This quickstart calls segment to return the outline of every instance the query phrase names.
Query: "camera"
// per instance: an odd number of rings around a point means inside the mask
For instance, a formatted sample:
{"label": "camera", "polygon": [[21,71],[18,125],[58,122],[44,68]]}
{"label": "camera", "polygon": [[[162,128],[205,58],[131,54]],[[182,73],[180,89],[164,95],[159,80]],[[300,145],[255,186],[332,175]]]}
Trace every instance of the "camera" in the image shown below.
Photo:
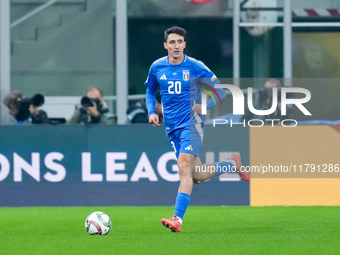
{"label": "camera", "polygon": [[90,98],[86,96],[84,96],[81,100],[81,106],[85,108],[94,106],[94,102],[99,110],[100,107],[101,109],[101,102],[99,98]]}
{"label": "camera", "polygon": [[36,107],[42,106],[44,103],[44,96],[40,94],[37,94],[31,97],[24,97],[20,99],[18,99],[19,101],[19,106],[21,110],[24,110],[29,109],[30,105],[32,105]]}
{"label": "camera", "polygon": [[[264,88],[259,90],[259,101],[263,108],[268,109],[270,108],[272,104],[273,92],[273,88]],[[280,102],[281,96],[281,91],[282,90],[278,89],[278,95],[277,97]]]}

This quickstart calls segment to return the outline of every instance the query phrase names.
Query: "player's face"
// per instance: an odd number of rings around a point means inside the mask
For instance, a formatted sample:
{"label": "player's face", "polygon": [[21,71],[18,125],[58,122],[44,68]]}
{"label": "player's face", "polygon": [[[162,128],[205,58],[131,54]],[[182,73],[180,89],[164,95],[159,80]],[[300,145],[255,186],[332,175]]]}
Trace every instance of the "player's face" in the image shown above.
{"label": "player's face", "polygon": [[167,39],[167,42],[164,43],[164,48],[168,50],[168,54],[170,59],[173,60],[182,60],[184,56],[183,52],[186,46],[186,42],[184,41],[184,37],[177,34],[170,34]]}

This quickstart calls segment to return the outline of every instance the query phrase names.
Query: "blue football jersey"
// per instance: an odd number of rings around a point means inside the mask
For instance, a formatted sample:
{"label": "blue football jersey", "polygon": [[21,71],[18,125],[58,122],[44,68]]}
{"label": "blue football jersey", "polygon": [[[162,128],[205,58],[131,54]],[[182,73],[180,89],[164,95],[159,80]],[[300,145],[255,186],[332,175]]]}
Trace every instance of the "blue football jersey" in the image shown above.
{"label": "blue football jersey", "polygon": [[168,62],[168,55],[155,61],[151,66],[145,84],[154,95],[160,85],[160,93],[162,101],[164,120],[166,134],[176,129],[190,126],[191,125],[204,122],[203,116],[198,114],[192,110],[193,104],[201,104],[201,95],[200,86],[193,81],[197,80],[192,78],[208,78],[214,84],[219,82],[213,72],[202,62],[186,55],[184,55],[184,59],[179,65],[173,65]]}

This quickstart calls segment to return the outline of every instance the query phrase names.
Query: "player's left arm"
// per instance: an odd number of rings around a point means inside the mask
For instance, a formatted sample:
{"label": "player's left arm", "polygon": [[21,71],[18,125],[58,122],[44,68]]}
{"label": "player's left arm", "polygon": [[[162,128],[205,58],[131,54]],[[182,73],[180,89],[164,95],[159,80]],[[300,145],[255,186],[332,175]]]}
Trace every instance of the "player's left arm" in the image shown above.
{"label": "player's left arm", "polygon": [[[225,98],[226,98],[226,93],[223,89],[219,88],[215,88],[217,87],[215,85],[220,83],[220,82],[215,75],[210,69],[205,66],[206,68],[202,70],[201,75],[201,77],[204,83],[205,83],[214,89],[214,92],[209,95],[213,96],[209,98],[207,102],[207,108],[208,110],[214,107],[218,104]],[[194,105],[193,110],[198,113],[201,114],[201,106],[201,104]]]}
{"label": "player's left arm", "polygon": [[220,103],[220,99],[222,101],[225,97],[226,99],[226,93],[223,89],[219,88],[215,88],[216,93],[217,91],[217,96],[214,92],[212,95],[213,95],[213,98],[209,98],[207,102],[207,108],[208,110],[216,106],[215,101],[218,105]]}
{"label": "player's left arm", "polygon": [[[225,98],[226,98],[226,93],[223,89],[219,88],[216,88],[215,85],[220,83],[220,82],[214,73],[201,61],[197,61],[201,65],[197,65],[196,68],[197,76],[202,79],[201,82],[206,85],[207,85],[207,89],[212,88],[212,92],[214,92],[209,95],[213,96],[209,98],[207,102],[207,109],[210,109],[214,107],[218,104]],[[195,104],[192,109],[196,112],[200,114],[201,114],[202,109],[200,104]]]}
{"label": "player's left arm", "polygon": [[[213,98],[209,98],[209,100],[207,102],[207,108],[208,110],[216,106],[215,102],[218,104],[220,102],[216,94],[213,94],[214,99]],[[226,97],[226,93],[223,89],[217,88],[215,88],[215,90],[217,93],[221,101]],[[202,114],[202,109],[201,104],[195,104],[192,108],[192,110],[198,113],[198,114]],[[213,100],[215,99],[215,101]]]}
{"label": "player's left arm", "polygon": [[215,88],[217,87],[215,85],[220,83],[219,79],[216,76],[202,61],[200,61],[203,66],[199,72],[199,75],[207,85],[211,86],[215,90],[212,94],[213,97],[209,98],[207,102],[207,108],[208,110],[214,107],[221,102],[225,97],[226,99],[226,93],[223,89],[219,88]]}

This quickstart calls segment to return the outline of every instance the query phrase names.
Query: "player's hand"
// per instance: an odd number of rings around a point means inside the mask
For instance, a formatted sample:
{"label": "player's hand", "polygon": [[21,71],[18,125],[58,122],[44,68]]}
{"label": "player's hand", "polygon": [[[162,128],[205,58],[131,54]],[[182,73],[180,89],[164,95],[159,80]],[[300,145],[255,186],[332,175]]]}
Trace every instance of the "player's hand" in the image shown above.
{"label": "player's hand", "polygon": [[200,104],[195,104],[192,108],[192,110],[196,112],[201,115],[202,113],[202,108]]}
{"label": "player's hand", "polygon": [[157,114],[151,114],[149,117],[149,123],[153,126],[160,126],[159,122],[159,118]]}

